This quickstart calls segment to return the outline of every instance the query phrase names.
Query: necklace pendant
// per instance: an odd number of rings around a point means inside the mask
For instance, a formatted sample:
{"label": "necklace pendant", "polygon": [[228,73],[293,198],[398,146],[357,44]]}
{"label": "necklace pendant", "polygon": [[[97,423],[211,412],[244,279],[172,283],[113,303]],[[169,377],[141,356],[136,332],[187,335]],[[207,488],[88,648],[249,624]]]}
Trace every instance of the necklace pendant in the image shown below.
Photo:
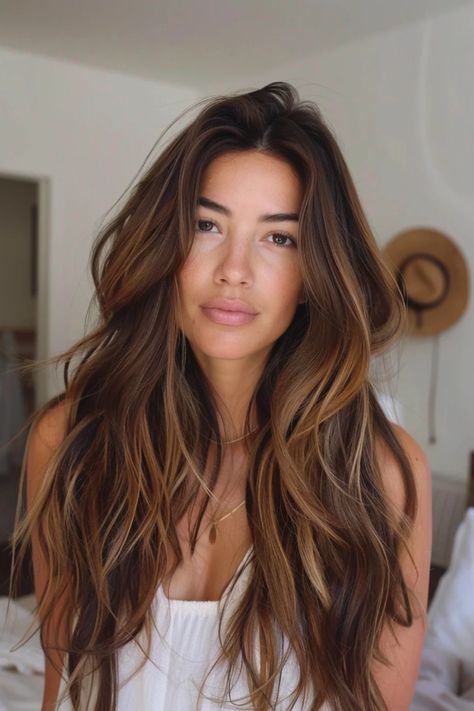
{"label": "necklace pendant", "polygon": [[215,523],[212,523],[212,524],[209,531],[209,543],[214,544],[216,540],[217,534],[217,528]]}

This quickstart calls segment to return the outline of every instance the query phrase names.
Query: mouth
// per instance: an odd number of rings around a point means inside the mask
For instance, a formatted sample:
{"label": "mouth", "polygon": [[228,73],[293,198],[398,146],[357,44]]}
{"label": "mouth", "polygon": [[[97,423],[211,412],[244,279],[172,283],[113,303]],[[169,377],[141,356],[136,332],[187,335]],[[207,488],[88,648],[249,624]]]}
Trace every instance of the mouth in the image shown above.
{"label": "mouth", "polygon": [[208,308],[217,309],[230,312],[236,312],[247,313],[255,315],[257,312],[252,306],[245,301],[237,298],[216,297],[209,300],[201,306],[204,308]]}
{"label": "mouth", "polygon": [[233,326],[248,324],[256,318],[257,313],[251,313],[247,311],[233,310],[209,306],[201,306],[201,309],[208,319],[217,324]]}

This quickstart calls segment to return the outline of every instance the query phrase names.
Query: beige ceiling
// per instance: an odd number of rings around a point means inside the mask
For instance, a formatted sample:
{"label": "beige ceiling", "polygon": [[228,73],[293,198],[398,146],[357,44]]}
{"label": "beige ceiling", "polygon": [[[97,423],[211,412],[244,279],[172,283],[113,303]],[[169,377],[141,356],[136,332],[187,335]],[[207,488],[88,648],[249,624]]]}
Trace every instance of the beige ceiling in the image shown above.
{"label": "beige ceiling", "polygon": [[132,0],[0,0],[0,45],[6,47],[113,70],[170,83],[201,88],[224,79],[241,78],[332,47],[381,31],[454,9],[469,0],[256,0]]}

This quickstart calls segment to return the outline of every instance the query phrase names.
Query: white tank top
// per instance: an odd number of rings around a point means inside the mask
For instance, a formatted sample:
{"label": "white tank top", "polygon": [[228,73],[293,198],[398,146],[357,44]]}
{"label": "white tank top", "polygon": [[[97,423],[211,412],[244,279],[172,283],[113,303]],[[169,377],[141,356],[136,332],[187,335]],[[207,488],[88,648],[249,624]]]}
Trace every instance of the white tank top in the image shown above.
{"label": "white tank top", "polygon": [[[199,697],[199,689],[212,663],[217,658],[219,649],[218,632],[218,622],[222,604],[228,599],[224,612],[224,619],[232,611],[245,587],[251,563],[245,568],[233,587],[234,578],[229,582],[220,600],[212,601],[190,601],[167,598],[161,585],[157,592],[152,612],[154,626],[149,657],[142,668],[134,675],[135,670],[144,657],[136,640],[125,645],[118,651],[118,671],[119,683],[117,711],[202,711],[231,710],[252,711],[250,703],[243,705],[242,700],[249,693],[244,670],[232,685],[231,696],[222,705],[206,696],[223,696],[226,670],[217,666],[209,676],[203,689],[205,695]],[[290,705],[289,697],[297,682],[296,663],[291,656],[283,668],[275,711],[286,711]],[[293,711],[307,711],[310,707],[310,699],[308,695],[305,700],[298,700]],[[72,711],[72,707],[67,697],[64,702],[56,707],[56,711]],[[252,550],[251,546],[240,563],[234,577],[247,562]],[[330,707],[326,704],[320,711],[330,711]],[[65,686],[63,679],[60,689],[60,694]]]}

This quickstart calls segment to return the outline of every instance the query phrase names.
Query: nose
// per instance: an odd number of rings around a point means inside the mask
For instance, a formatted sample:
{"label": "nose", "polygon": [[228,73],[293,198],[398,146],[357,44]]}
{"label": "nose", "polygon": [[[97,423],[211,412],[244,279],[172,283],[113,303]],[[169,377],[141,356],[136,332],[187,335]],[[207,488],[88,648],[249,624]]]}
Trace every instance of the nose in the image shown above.
{"label": "nose", "polygon": [[249,286],[253,282],[251,259],[251,246],[248,241],[241,237],[234,236],[228,238],[222,246],[222,251],[215,272],[215,281],[219,284],[226,283],[230,285],[242,285]]}

